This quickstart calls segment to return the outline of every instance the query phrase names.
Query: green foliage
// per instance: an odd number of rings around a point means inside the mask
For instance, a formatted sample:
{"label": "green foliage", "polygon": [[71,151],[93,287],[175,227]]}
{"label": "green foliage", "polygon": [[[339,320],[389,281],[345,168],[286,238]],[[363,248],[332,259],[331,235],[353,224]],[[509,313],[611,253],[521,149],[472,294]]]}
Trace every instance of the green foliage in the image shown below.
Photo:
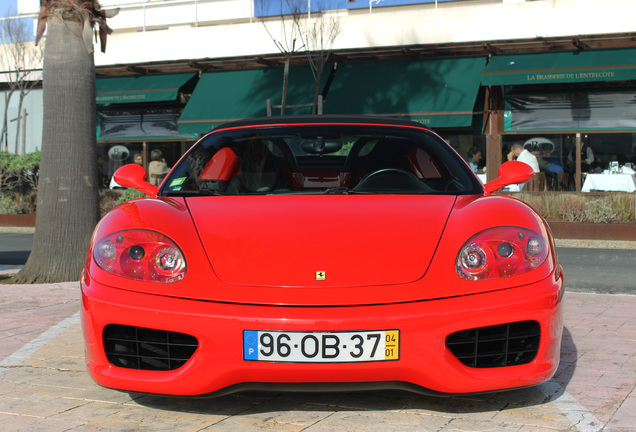
{"label": "green foliage", "polygon": [[9,214],[24,213],[31,214],[35,213],[36,198],[38,183],[38,175],[41,153],[38,151],[24,155],[17,155],[10,153],[0,152],[0,189],[7,195],[14,195],[19,198],[16,200],[1,197],[4,204],[0,205],[0,213]]}
{"label": "green foliage", "polygon": [[130,200],[143,197],[147,195],[133,188],[129,188],[124,191],[124,192],[118,200],[117,199],[116,205],[118,205]]}
{"label": "green foliage", "polygon": [[609,204],[606,200],[600,199],[595,199],[597,200],[588,201],[585,205],[586,208],[585,213],[586,218],[589,222],[600,223],[608,223],[617,221],[617,216],[611,204]]}
{"label": "green foliage", "polygon": [[2,169],[8,166],[17,156],[14,154],[0,151],[0,169]]}
{"label": "green foliage", "polygon": [[635,210],[636,211],[634,199],[635,199],[635,194],[626,194],[620,193],[618,194],[611,194],[608,201],[614,210],[619,221],[632,221],[636,220]]}
{"label": "green foliage", "polygon": [[20,213],[19,209],[14,200],[9,196],[2,194],[0,196],[0,214],[16,214]]}
{"label": "green foliage", "polygon": [[596,193],[552,192],[541,192],[539,193],[511,193],[510,195],[518,198],[530,205],[542,216],[548,220],[575,222],[591,222],[595,223],[632,222],[636,221],[635,212],[635,194],[617,192],[600,194]]}
{"label": "green foliage", "polygon": [[17,155],[9,153],[0,152],[0,185],[3,190],[13,190],[21,192],[25,192],[28,190],[37,190],[37,174],[39,169],[41,153],[38,151],[23,155]]}
{"label": "green foliage", "polygon": [[41,152],[37,151],[23,155],[17,155],[10,153],[0,152],[0,169],[7,173],[20,171],[23,170],[31,170],[33,171],[38,169],[40,164]]}

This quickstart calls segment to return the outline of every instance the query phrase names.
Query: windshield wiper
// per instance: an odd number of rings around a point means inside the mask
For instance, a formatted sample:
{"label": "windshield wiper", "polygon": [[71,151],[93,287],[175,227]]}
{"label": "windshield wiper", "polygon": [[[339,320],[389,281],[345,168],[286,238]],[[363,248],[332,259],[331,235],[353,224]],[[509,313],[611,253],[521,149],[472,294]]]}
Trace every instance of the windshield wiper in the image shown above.
{"label": "windshield wiper", "polygon": [[221,196],[226,194],[215,189],[201,189],[199,190],[182,190],[166,191],[165,194],[167,196],[180,196],[184,197],[191,196]]}
{"label": "windshield wiper", "polygon": [[324,194],[345,194],[356,193],[345,187],[342,186],[340,187],[329,188],[324,191]]}

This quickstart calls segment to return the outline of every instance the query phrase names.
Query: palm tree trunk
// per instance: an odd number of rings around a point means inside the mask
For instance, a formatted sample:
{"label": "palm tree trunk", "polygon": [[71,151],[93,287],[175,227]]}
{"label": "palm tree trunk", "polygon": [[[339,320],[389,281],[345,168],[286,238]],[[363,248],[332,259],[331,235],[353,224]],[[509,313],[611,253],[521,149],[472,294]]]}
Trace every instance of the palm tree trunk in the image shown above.
{"label": "palm tree trunk", "polygon": [[27,262],[18,275],[18,281],[23,283],[68,281],[79,280],[91,233],[99,217],[99,206],[96,141],[95,96],[95,71],[93,53],[88,53],[81,37],[82,33],[80,23],[49,16],[43,70],[43,96],[44,108],[43,135],[37,204],[37,214],[34,241],[32,251]]}

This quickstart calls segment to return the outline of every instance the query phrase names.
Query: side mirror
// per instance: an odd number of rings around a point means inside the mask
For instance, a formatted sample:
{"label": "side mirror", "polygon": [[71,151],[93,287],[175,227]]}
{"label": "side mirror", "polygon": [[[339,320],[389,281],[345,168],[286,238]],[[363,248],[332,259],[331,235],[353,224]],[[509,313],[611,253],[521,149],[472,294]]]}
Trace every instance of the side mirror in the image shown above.
{"label": "side mirror", "polygon": [[508,161],[501,165],[498,172],[498,178],[485,184],[486,192],[490,194],[495,191],[499,190],[511,184],[518,184],[525,183],[531,179],[534,175],[534,171],[532,167],[525,163],[517,161]]}
{"label": "side mirror", "polygon": [[113,176],[116,182],[123,187],[131,187],[138,190],[143,193],[152,197],[156,197],[158,192],[159,188],[147,182],[147,175],[145,170],[141,165],[135,164],[127,164],[116,170]]}

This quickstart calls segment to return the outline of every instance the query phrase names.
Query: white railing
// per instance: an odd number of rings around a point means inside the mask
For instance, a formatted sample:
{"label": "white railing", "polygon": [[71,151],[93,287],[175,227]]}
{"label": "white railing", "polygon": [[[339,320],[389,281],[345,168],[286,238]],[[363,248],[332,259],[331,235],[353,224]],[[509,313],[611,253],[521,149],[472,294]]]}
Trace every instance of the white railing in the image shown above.
{"label": "white railing", "polygon": [[[239,1],[233,4],[215,7],[219,3],[212,0],[182,0],[150,1],[120,4],[116,1],[102,2],[102,10],[119,9],[120,13],[109,20],[109,26],[114,29],[125,28],[141,28],[144,32],[150,27],[166,27],[187,24],[197,26],[202,22],[239,20],[250,21],[254,20],[253,0]],[[4,31],[4,21],[8,20],[30,18],[37,19],[37,12],[13,17],[0,17],[0,25]],[[34,21],[34,36],[37,24]],[[7,39],[4,33],[2,41]]]}
{"label": "white railing", "polygon": [[[254,15],[253,0],[241,2],[237,2],[233,5],[217,6],[215,0],[168,0],[153,2],[141,2],[118,5],[114,2],[107,5],[102,5],[102,9],[119,9],[120,13],[109,21],[112,29],[141,27],[142,31],[146,31],[150,27],[178,25],[188,24],[198,27],[200,23],[215,21],[221,22],[234,20],[253,21]],[[123,19],[127,14],[130,18]]]}
{"label": "white railing", "polygon": [[[137,1],[133,3],[120,2],[116,0],[106,1],[102,1],[102,9],[108,10],[118,8],[121,15],[110,19],[112,29],[124,28],[141,28],[144,32],[150,27],[154,28],[188,24],[196,27],[203,23],[237,20],[243,20],[251,22],[255,20],[254,0],[246,0],[220,4],[214,0],[193,0]],[[6,39],[4,32],[4,21],[14,19],[37,18],[37,12],[13,17],[0,17],[0,24],[3,30],[2,38],[3,44]],[[373,8],[382,7],[382,0],[368,0],[369,12],[373,12]],[[494,0],[493,3],[523,2],[528,0]],[[307,0],[308,11],[311,11],[311,0]],[[434,6],[438,8],[438,0],[434,0]],[[36,24],[34,23],[34,36]]]}

